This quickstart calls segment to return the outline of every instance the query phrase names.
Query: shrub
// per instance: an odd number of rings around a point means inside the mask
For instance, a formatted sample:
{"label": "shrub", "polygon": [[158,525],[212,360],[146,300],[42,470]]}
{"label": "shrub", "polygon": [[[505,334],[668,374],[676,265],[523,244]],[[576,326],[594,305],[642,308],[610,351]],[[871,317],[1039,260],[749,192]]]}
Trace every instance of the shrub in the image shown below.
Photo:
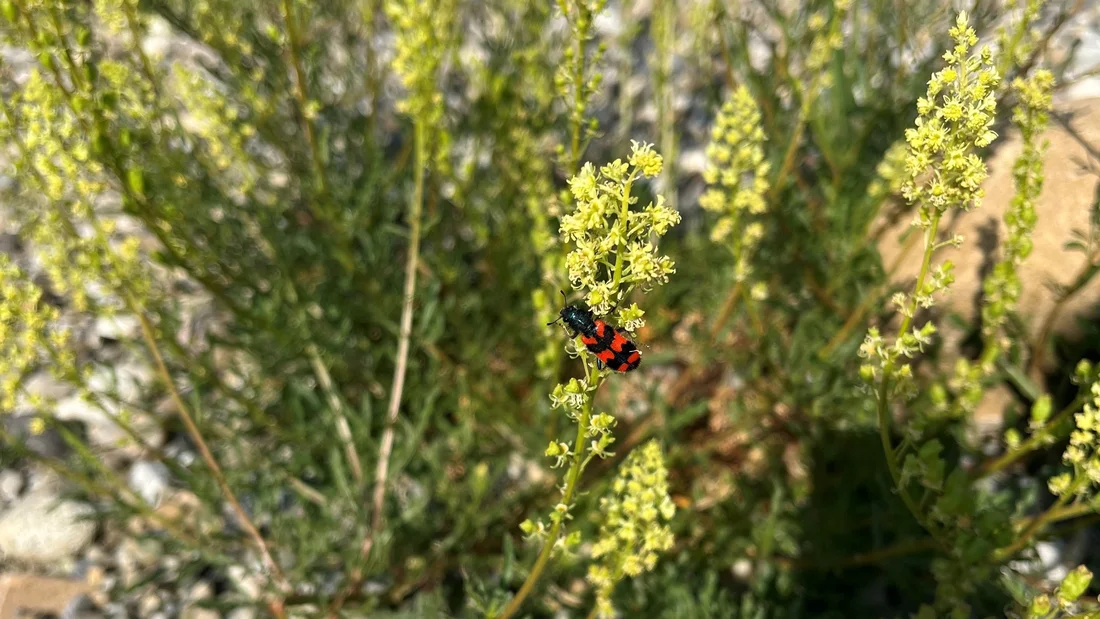
{"label": "shrub", "polygon": [[[1090,572],[1084,564],[1061,579],[1032,578],[1035,543],[1096,522],[1098,370],[1089,359],[1064,360],[1077,394],[1028,376],[1048,352],[1051,318],[1021,315],[1019,266],[1030,254],[1053,92],[1066,81],[1047,49],[1081,3],[979,3],[957,14],[944,3],[815,1],[796,6],[585,0],[328,2],[225,0],[0,0],[0,111],[5,215],[23,247],[0,260],[0,404],[19,424],[0,425],[4,465],[53,470],[96,509],[105,530],[156,544],[180,569],[155,570],[108,593],[120,604],[195,576],[234,583],[213,605],[255,607],[276,616],[755,616],[1091,616]],[[1006,238],[984,283],[977,352],[944,369],[943,316],[928,311],[952,282],[951,265],[936,258],[966,240],[944,232],[945,218],[980,207],[988,154],[1007,130],[1022,136]],[[640,348],[638,370],[609,369],[556,322],[563,304],[577,304]],[[894,291],[876,247],[884,220],[913,216],[921,271],[910,290]],[[966,430],[985,393],[1012,384],[1028,419],[1009,416],[993,452]],[[168,470],[172,491],[161,500],[134,490],[118,472],[132,460],[155,460]],[[69,446],[59,455],[34,448],[44,432]],[[1028,342],[1019,324],[1044,319],[1041,338]],[[1093,232],[1081,232],[1072,246],[1092,257]],[[1090,266],[1063,295],[1075,294],[1096,274]]]}

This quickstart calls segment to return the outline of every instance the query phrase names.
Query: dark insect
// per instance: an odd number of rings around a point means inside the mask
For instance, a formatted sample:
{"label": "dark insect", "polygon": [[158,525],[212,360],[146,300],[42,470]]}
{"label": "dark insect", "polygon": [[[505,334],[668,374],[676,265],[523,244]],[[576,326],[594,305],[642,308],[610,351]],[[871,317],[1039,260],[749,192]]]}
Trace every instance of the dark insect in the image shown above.
{"label": "dark insect", "polygon": [[634,343],[625,337],[621,331],[594,317],[592,311],[573,306],[566,306],[561,310],[559,319],[548,324],[563,321],[571,331],[570,336],[575,337],[580,334],[581,340],[589,351],[596,356],[600,367],[604,365],[618,372],[628,372],[637,368],[640,364],[641,356]]}

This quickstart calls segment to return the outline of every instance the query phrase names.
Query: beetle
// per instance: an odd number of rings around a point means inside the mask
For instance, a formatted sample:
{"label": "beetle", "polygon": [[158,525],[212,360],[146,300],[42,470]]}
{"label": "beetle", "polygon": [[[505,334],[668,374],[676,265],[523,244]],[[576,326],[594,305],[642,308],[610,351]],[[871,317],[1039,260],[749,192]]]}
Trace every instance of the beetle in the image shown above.
{"label": "beetle", "polygon": [[605,365],[615,371],[622,373],[632,371],[640,365],[641,355],[634,343],[624,335],[624,332],[595,317],[592,311],[573,305],[567,305],[560,311],[558,319],[548,324],[562,322],[571,330],[570,337],[575,337],[579,334],[588,351],[596,356],[601,369]]}

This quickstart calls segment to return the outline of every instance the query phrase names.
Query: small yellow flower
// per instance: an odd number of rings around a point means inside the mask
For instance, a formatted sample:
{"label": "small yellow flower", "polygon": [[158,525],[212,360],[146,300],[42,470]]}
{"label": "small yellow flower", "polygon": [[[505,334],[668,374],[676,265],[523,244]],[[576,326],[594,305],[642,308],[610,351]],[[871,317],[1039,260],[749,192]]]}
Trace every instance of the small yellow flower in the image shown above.
{"label": "small yellow flower", "polygon": [[34,417],[30,422],[28,428],[31,434],[35,436],[39,436],[44,432],[46,428],[46,424],[44,420],[40,417]]}

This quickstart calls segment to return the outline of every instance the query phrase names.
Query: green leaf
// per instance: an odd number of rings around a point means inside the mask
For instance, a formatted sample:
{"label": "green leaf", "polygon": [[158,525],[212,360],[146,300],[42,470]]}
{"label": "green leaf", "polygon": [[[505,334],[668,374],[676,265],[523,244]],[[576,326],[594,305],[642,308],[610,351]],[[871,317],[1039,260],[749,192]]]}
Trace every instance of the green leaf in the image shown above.
{"label": "green leaf", "polygon": [[144,197],[144,176],[142,168],[135,166],[131,166],[127,173],[127,180],[128,186],[132,193],[138,197]]}
{"label": "green leaf", "polygon": [[944,485],[943,493],[937,501],[938,509],[948,515],[961,514],[967,512],[971,499],[971,492],[968,475],[960,468],[955,468],[948,477]]}

